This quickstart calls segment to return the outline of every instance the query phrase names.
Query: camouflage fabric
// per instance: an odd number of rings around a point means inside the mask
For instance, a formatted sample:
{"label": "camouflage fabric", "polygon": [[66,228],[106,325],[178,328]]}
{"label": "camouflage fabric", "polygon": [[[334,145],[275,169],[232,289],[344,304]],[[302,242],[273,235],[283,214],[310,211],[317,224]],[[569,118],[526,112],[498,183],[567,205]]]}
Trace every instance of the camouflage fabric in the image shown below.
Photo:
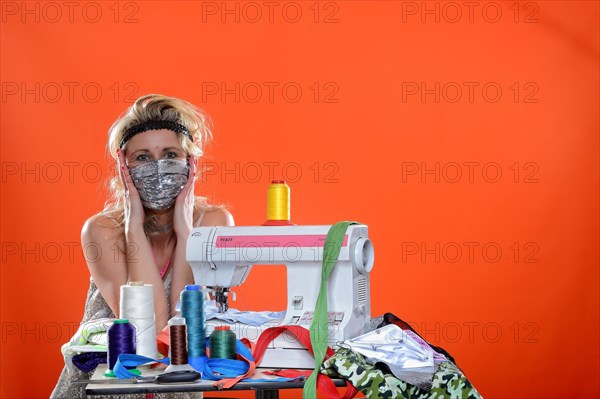
{"label": "camouflage fabric", "polygon": [[398,379],[392,374],[385,373],[366,361],[362,355],[345,348],[340,348],[335,354],[324,362],[321,368],[322,372],[332,377],[343,378],[349,381],[369,399],[482,399],[482,397],[470,383],[458,367],[451,362],[447,361],[440,364],[438,370],[434,375],[432,388],[429,392]]}

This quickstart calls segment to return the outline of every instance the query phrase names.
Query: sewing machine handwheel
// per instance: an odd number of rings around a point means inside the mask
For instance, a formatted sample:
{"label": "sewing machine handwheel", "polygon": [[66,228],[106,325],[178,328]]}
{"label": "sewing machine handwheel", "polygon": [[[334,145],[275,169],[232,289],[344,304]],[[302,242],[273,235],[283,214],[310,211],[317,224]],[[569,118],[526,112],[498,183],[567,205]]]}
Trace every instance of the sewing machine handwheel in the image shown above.
{"label": "sewing machine handwheel", "polygon": [[354,257],[353,262],[359,273],[363,274],[367,274],[372,270],[374,261],[374,251],[372,242],[368,238],[362,237],[358,238],[354,247]]}

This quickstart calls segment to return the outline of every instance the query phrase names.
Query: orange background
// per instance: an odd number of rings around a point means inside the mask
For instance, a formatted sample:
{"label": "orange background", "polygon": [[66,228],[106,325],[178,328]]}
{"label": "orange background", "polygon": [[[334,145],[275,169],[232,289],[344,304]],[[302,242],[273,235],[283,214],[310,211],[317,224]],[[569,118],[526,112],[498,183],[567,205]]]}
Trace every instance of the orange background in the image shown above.
{"label": "orange background", "polygon": [[[211,170],[196,187],[196,193],[229,205],[237,225],[257,225],[265,220],[266,191],[270,178],[287,178],[292,191],[292,220],[300,224],[328,224],[353,219],[367,224],[377,253],[371,280],[373,317],[390,311],[413,325],[427,340],[448,350],[485,398],[599,398],[599,2],[475,2],[472,15],[462,2],[275,2],[270,16],[264,2],[78,2],[71,14],[63,2],[2,2],[1,34],[2,265],[1,270],[1,398],[48,397],[63,365],[59,347],[70,338],[81,318],[89,275],[78,239],[83,222],[102,207],[106,194],[103,184],[112,166],[105,153],[108,127],[132,100],[146,93],[160,93],[183,98],[204,108],[215,121],[215,139],[202,162]],[[284,273],[257,268],[239,291],[238,308],[281,310],[285,301]]]}

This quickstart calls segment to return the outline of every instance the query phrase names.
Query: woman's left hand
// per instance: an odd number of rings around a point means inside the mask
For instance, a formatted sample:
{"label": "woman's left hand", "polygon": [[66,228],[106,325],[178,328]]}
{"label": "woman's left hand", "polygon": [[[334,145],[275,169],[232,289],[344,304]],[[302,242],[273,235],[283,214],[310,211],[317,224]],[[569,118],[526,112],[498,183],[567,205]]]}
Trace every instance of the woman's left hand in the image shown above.
{"label": "woman's left hand", "polygon": [[187,238],[193,227],[193,215],[195,198],[194,194],[195,172],[195,158],[190,155],[189,160],[190,167],[189,176],[186,184],[176,199],[173,220],[173,226],[175,233],[179,239],[187,240]]}

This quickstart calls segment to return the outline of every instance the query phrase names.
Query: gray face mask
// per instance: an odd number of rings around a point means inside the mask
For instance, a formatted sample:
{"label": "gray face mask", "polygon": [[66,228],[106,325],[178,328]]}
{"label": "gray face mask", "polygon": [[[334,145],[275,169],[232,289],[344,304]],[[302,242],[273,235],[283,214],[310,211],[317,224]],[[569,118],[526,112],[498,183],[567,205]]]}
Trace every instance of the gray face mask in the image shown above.
{"label": "gray face mask", "polygon": [[189,173],[189,163],[185,160],[161,159],[147,162],[129,169],[129,172],[134,184],[140,195],[141,200],[144,207],[157,210],[162,210],[171,207],[187,182]]}

